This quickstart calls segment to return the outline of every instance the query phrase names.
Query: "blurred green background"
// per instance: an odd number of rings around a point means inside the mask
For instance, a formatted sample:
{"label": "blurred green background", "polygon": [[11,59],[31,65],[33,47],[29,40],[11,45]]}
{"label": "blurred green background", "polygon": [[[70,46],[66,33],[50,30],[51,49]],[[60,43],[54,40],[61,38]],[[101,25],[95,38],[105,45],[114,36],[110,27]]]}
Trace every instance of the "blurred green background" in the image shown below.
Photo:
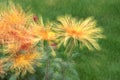
{"label": "blurred green background", "polygon": [[[76,64],[77,62],[76,68],[79,73],[79,76],[81,80],[120,80],[120,0],[13,0],[13,2],[14,2],[21,5],[24,8],[22,9],[30,8],[33,13],[38,16],[41,15],[42,15],[44,20],[56,20],[57,16],[69,14],[80,19],[81,18],[86,18],[90,16],[92,16],[97,20],[98,26],[101,26],[104,30],[104,35],[106,35],[106,39],[102,40],[99,41],[100,45],[102,49],[101,51],[88,51],[87,49],[79,50],[79,54],[78,55],[75,59]],[[0,4],[1,3],[7,0],[0,0]]]}

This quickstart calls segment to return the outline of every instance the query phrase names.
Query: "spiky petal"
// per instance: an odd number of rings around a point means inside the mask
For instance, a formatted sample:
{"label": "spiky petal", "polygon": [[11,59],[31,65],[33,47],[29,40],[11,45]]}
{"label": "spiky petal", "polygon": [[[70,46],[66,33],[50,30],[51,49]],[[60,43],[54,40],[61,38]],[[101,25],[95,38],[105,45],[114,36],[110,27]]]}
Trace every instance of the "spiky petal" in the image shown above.
{"label": "spiky petal", "polygon": [[97,28],[96,25],[96,21],[92,18],[90,17],[84,20],[79,20],[79,21],[74,18],[73,18],[69,16],[64,16],[66,17],[59,17],[58,20],[60,23],[61,24],[57,24],[57,28],[56,26],[55,30],[58,35],[57,34],[59,41],[60,45],[61,44],[63,43],[65,47],[72,38],[72,43],[70,44],[73,44],[78,45],[78,43],[82,43],[80,45],[85,45],[89,50],[93,50],[93,48],[98,49],[99,51],[100,47],[98,43],[97,42],[97,41],[99,38],[103,38],[104,36],[102,34],[102,30],[101,28]]}
{"label": "spiky petal", "polygon": [[22,73],[20,74],[25,75],[28,71],[30,73],[34,73],[35,72],[34,67],[35,66],[39,66],[40,64],[39,60],[41,59],[41,55],[37,53],[27,53],[23,54],[19,54],[17,55],[12,58],[11,58],[10,62],[11,60],[12,64],[10,67],[10,70],[16,72],[14,73],[19,74]]}

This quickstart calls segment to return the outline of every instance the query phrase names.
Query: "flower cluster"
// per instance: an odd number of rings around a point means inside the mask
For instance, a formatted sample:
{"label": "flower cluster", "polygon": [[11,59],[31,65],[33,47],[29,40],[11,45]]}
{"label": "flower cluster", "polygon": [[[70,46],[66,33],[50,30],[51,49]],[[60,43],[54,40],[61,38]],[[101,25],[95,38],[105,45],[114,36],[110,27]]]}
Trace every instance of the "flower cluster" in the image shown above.
{"label": "flower cluster", "polygon": [[[37,51],[34,47],[35,42],[37,42],[37,41],[34,34],[33,34],[31,29],[30,26],[31,26],[30,24],[32,20],[32,15],[29,15],[26,13],[20,8],[19,8],[12,4],[10,4],[8,8],[2,13],[0,15],[0,30],[1,28],[0,35],[0,45],[2,46],[3,52],[4,53],[8,53],[10,57],[9,58],[7,62],[10,62],[11,64],[9,68],[9,70],[13,72],[13,71],[17,74],[21,74],[23,75],[27,73],[25,72],[29,72],[31,73],[35,72],[34,67],[34,66],[38,66],[38,65],[40,61],[39,61],[41,58],[41,54],[37,52]],[[2,70],[1,71],[2,73]]]}
{"label": "flower cluster", "polygon": [[[2,12],[0,14],[0,44],[2,51],[2,53],[6,53],[8,59],[6,60],[6,64],[9,63],[10,63],[8,71],[10,71],[15,73],[18,75],[23,74],[21,75],[25,75],[28,71],[30,73],[34,73],[35,72],[35,68],[36,66],[40,66],[41,64],[40,60],[41,60],[43,56],[41,55],[44,55],[44,46],[42,46],[43,49],[41,50],[37,50],[41,48],[41,46],[36,45],[40,42],[44,45],[46,44],[45,42],[49,43],[46,45],[52,48],[52,54],[54,54],[54,56],[56,56],[55,54],[58,52],[56,48],[64,47],[65,48],[65,51],[63,53],[67,54],[70,53],[70,52],[66,50],[66,49],[73,50],[73,48],[86,46],[89,50],[93,50],[94,48],[100,50],[100,47],[97,41],[101,38],[105,38],[104,37],[102,34],[102,29],[96,27],[96,21],[91,17],[84,20],[78,20],[70,16],[66,16],[58,17],[58,19],[56,23],[44,24],[42,19],[41,18],[39,22],[37,15],[33,17],[33,14],[29,14],[23,11],[21,7],[18,7],[13,4],[9,4],[7,8]],[[0,61],[0,75],[4,74],[5,72],[3,68],[3,63],[1,62],[2,58]]]}

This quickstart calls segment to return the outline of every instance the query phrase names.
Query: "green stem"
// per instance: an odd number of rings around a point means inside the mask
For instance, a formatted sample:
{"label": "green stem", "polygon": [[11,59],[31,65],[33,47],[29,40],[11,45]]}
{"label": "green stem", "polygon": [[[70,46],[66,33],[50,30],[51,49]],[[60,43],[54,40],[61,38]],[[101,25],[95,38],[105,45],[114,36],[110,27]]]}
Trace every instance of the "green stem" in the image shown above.
{"label": "green stem", "polygon": [[[64,54],[68,54],[67,55],[68,60],[71,60],[71,56],[73,56],[71,54],[74,49],[75,45],[73,40],[71,39],[69,42],[69,43],[66,48],[64,52]],[[63,76],[62,75],[62,80],[65,80],[65,73],[66,69],[62,68],[62,72]]]}
{"label": "green stem", "polygon": [[44,40],[41,41],[42,47],[42,53],[44,53]]}
{"label": "green stem", "polygon": [[70,40],[70,41],[66,48],[64,52],[65,55],[66,53],[68,57],[70,57],[73,50],[75,46],[73,40]]}
{"label": "green stem", "polygon": [[62,80],[65,80],[65,70],[66,69],[62,68],[62,73],[63,77],[62,75]]}
{"label": "green stem", "polygon": [[[49,80],[49,76],[50,78],[49,74],[50,64],[50,57],[48,53],[47,56],[48,54],[48,59],[46,61],[46,67],[45,76],[45,80]],[[49,46],[47,42],[45,46],[44,44],[44,47]]]}
{"label": "green stem", "polygon": [[48,58],[47,62],[45,75],[45,80],[49,80],[49,72],[50,62]]}

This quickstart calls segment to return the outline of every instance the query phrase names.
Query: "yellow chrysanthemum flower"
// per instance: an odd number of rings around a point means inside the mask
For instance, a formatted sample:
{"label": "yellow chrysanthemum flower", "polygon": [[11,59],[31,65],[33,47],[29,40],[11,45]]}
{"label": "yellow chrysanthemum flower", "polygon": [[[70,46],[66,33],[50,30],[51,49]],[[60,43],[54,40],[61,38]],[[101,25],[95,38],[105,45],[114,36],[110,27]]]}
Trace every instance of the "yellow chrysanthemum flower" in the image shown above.
{"label": "yellow chrysanthemum flower", "polygon": [[90,50],[94,50],[92,49],[95,48],[99,50],[100,48],[97,42],[97,39],[105,37],[100,33],[102,33],[102,29],[101,28],[97,28],[96,25],[96,21],[91,18],[88,18],[84,20],[80,20],[78,21],[74,18],[67,16],[63,17],[59,17],[58,20],[58,21],[61,23],[57,25],[57,28],[55,28],[55,32],[56,31],[58,35],[57,35],[61,45],[63,43],[65,47],[69,42],[71,39],[72,43],[70,44],[73,44],[78,45],[79,41],[81,44],[79,45],[83,45],[88,46],[86,47]]}
{"label": "yellow chrysanthemum flower", "polygon": [[7,10],[3,13],[2,14],[1,13],[4,23],[5,21],[8,26],[17,27],[18,28],[19,27],[23,27],[23,25],[24,25],[30,20],[32,20],[32,16],[27,14],[23,11],[21,7],[17,7],[13,4],[12,3],[8,6],[8,10]]}
{"label": "yellow chrysanthemum flower", "polygon": [[40,24],[41,25],[35,24],[34,23],[32,31],[36,37],[40,38],[40,40],[47,40],[48,41],[56,39],[55,38],[55,33],[52,31],[50,26],[49,25],[45,26]]}
{"label": "yellow chrysanthemum flower", "polygon": [[24,54],[19,54],[15,56],[10,60],[12,63],[11,67],[10,65],[10,70],[13,71],[15,71],[16,74],[22,73],[20,74],[25,75],[28,71],[30,73],[34,73],[35,72],[34,67],[35,66],[40,66],[40,64],[39,60],[41,59],[41,55],[38,53],[26,53]]}

